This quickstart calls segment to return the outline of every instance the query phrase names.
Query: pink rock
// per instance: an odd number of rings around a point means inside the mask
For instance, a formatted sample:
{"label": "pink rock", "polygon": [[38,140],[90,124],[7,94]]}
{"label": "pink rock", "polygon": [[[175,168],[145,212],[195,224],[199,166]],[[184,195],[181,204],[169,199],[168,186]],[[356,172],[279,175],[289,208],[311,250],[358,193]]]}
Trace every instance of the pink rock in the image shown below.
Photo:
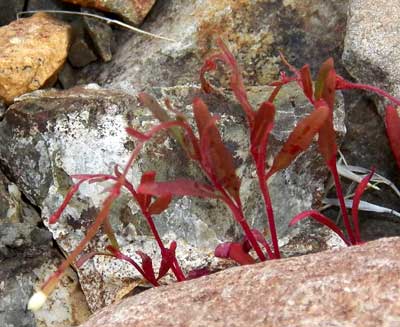
{"label": "pink rock", "polygon": [[309,327],[316,326],[400,326],[400,238],[385,238],[365,245],[287,259],[272,261],[251,266],[233,268],[216,274],[191,281],[154,289],[124,300],[100,311],[81,327],[175,326],[305,326]]}
{"label": "pink rock", "polygon": [[139,26],[150,10],[153,6],[156,0],[121,0],[117,1],[103,0],[63,0],[63,1],[79,5],[85,7],[89,7],[109,12],[114,13],[122,17],[129,22]]}

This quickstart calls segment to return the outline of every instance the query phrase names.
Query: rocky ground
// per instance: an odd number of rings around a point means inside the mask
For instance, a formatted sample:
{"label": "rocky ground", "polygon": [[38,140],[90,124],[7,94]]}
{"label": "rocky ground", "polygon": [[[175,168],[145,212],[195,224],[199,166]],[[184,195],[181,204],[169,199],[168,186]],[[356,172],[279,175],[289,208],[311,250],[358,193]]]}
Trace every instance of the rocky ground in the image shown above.
{"label": "rocky ground", "polygon": [[[83,237],[100,208],[109,184],[84,184],[57,224],[49,225],[48,220],[62,202],[75,174],[112,173],[116,164],[124,166],[135,144],[125,131],[126,126],[144,129],[155,122],[151,115],[137,100],[136,95],[145,89],[161,102],[167,98],[187,116],[192,117],[191,101],[198,95],[208,103],[212,112],[221,116],[219,126],[228,147],[234,154],[236,169],[242,181],[241,194],[246,216],[253,227],[267,231],[267,224],[248,150],[248,136],[243,115],[231,92],[226,75],[221,69],[211,76],[212,83],[218,87],[218,94],[206,95],[200,89],[199,71],[205,58],[216,51],[216,37],[222,37],[241,66],[251,105],[258,106],[273,91],[267,84],[277,79],[284,67],[279,58],[280,50],[296,68],[308,63],[314,77],[325,58],[333,56],[337,73],[352,81],[375,85],[400,98],[400,56],[397,18],[400,13],[400,5],[371,0],[213,1],[186,0],[128,1],[29,0],[0,2],[0,212],[0,327],[43,326],[61,327],[78,326],[94,315],[84,326],[384,326],[400,326],[398,238],[389,238],[348,249],[332,231],[308,221],[289,229],[288,222],[298,213],[311,208],[322,209],[327,198],[334,198],[327,169],[314,144],[288,168],[276,174],[268,182],[275,211],[277,228],[283,256],[293,258],[224,270],[233,263],[213,257],[216,244],[241,238],[240,229],[220,202],[186,197],[174,200],[166,212],[154,218],[164,242],[177,241],[177,257],[185,272],[205,267],[218,274],[179,284],[175,284],[130,296],[144,289],[141,274],[125,263],[106,256],[96,256],[81,267],[70,269],[43,309],[33,313],[26,310],[28,299],[34,291]],[[360,211],[360,229],[364,241],[400,235],[399,171],[388,144],[384,123],[385,103],[382,99],[362,91],[338,92],[333,122],[346,164],[369,170],[372,166],[393,184],[379,184],[380,190],[368,190],[362,199],[395,211],[382,213]],[[153,237],[136,204],[128,194],[123,193],[110,212],[110,221],[123,252],[137,259],[137,249],[151,255],[157,268],[161,258]],[[136,185],[143,171],[155,169],[160,180],[184,177],[201,178],[198,168],[188,162],[184,152],[165,133],[146,147],[128,176]],[[312,110],[302,92],[293,84],[284,89],[277,99],[276,123],[270,138],[268,153],[270,163],[298,121]],[[16,13],[25,10],[65,10],[81,14],[98,15],[118,23],[80,15],[39,13],[16,20]],[[87,251],[103,251],[108,239],[100,234],[87,246]],[[121,26],[119,21],[171,40],[139,34]],[[352,181],[342,176],[346,192],[355,190]],[[339,217],[335,206],[323,211],[335,220]],[[168,275],[164,282],[170,284],[173,278]]]}

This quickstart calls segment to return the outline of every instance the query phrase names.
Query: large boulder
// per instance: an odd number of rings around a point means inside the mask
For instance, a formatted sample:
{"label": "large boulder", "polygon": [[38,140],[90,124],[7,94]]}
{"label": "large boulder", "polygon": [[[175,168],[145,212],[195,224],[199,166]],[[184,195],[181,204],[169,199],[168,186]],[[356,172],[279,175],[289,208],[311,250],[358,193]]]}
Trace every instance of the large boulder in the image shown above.
{"label": "large boulder", "polygon": [[252,326],[256,327],[267,326],[281,327],[294,326],[302,327],[337,326],[359,327],[396,326],[400,324],[400,263],[399,258],[400,238],[389,238],[372,242],[367,245],[287,259],[231,269],[196,280],[154,289],[124,300],[97,313],[81,327],[175,326],[233,326],[238,327]]}

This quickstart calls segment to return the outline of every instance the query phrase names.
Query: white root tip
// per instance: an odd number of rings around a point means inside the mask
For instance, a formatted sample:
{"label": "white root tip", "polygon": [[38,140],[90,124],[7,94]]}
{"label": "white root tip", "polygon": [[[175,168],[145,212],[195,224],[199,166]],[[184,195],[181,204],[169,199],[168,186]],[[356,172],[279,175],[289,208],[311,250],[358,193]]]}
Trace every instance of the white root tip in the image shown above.
{"label": "white root tip", "polygon": [[33,312],[40,310],[46,301],[47,297],[47,295],[41,291],[37,291],[39,292],[34,293],[30,299],[28,303],[28,304],[27,308]]}

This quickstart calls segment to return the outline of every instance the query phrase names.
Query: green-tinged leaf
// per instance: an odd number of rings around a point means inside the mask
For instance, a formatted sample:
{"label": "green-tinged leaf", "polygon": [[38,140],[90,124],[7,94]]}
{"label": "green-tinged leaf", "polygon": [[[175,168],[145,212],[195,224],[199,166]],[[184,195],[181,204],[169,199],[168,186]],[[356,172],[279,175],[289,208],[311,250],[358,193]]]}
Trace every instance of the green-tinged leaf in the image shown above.
{"label": "green-tinged leaf", "polygon": [[[163,109],[155,98],[144,92],[140,92],[138,98],[140,103],[151,111],[154,117],[158,119],[162,123],[169,122],[174,120],[168,115],[167,111]],[[170,127],[169,132],[171,137],[173,137],[179,145],[185,149],[185,145],[183,131],[177,127]]]}
{"label": "green-tinged leaf", "polygon": [[329,116],[329,110],[327,106],[321,106],[316,108],[313,112],[301,120],[294,129],[278,154],[275,158],[271,168],[268,172],[267,177],[268,178],[276,172],[289,166],[290,164],[299,154],[307,149],[311,143],[314,137],[319,131]]}
{"label": "green-tinged leaf", "polygon": [[210,114],[206,105],[200,98],[195,98],[193,102],[193,106],[196,123],[200,134],[200,149],[203,166],[206,170],[213,182],[221,186],[235,199],[239,198],[240,181],[236,173],[232,155],[223,143],[220,135],[215,123],[215,118]]}
{"label": "green-tinged leaf", "polygon": [[319,71],[315,85],[315,92],[314,97],[315,95],[315,100],[318,100],[322,98],[323,92],[325,86],[325,82],[328,75],[331,70],[334,69],[334,63],[332,58],[328,58],[322,65]]}

